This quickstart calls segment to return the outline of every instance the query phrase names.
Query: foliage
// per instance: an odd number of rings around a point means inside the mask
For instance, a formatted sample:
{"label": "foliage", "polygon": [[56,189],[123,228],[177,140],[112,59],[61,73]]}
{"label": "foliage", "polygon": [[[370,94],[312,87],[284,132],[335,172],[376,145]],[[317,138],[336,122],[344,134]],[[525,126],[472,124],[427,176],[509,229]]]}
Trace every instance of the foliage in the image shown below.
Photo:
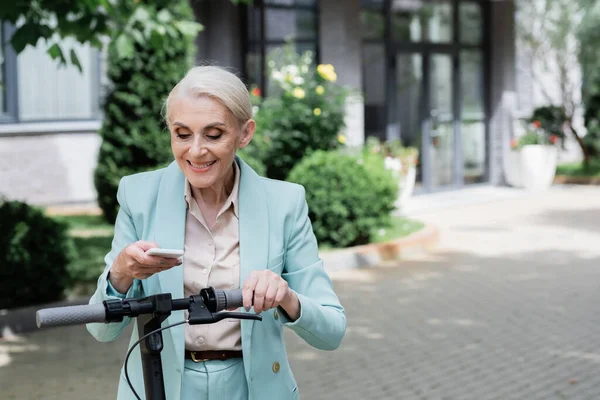
{"label": "foliage", "polygon": [[[580,63],[578,56],[585,45],[578,41],[578,30],[590,7],[586,0],[576,1],[568,0],[517,1],[518,10],[517,17],[517,44],[524,54],[532,60],[532,78],[549,104],[555,104],[564,110],[566,121],[566,126],[578,143],[586,160],[590,157],[581,137],[572,124],[573,116],[580,105],[579,100],[579,95],[581,88],[581,82],[572,71],[579,69]],[[554,87],[558,87],[559,96],[553,96]],[[557,136],[563,137],[563,135],[555,132]],[[552,76],[557,79],[547,79]],[[592,45],[596,47],[597,42]]]}
{"label": "foliage", "polygon": [[546,106],[535,109],[531,117],[525,120],[526,124],[526,133],[517,138],[513,138],[510,143],[512,150],[520,150],[523,146],[530,145],[555,145],[563,135],[562,124],[565,120],[563,109],[559,107],[550,106]]}
{"label": "foliage", "polygon": [[67,293],[82,296],[87,296],[92,294],[96,287],[96,282],[98,277],[105,267],[104,258],[106,254],[110,251],[112,239],[114,232],[114,226],[107,223],[101,215],[56,215],[51,218],[65,224],[69,227],[69,235],[72,239],[78,256],[68,265],[67,269],[70,279],[70,283]]}
{"label": "foliage", "polygon": [[588,131],[586,135],[583,139],[583,142],[590,156],[596,159],[600,159],[600,121],[593,121],[587,125]]}
{"label": "foliage", "polygon": [[[69,37],[82,44],[87,43],[98,48],[102,47],[103,38],[109,37],[117,41],[122,55],[130,54],[134,47],[130,38],[134,37],[139,41],[150,41],[149,45],[161,49],[163,40],[169,39],[176,40],[183,33],[195,35],[202,27],[193,21],[173,19],[168,12],[154,13],[155,9],[165,9],[169,3],[167,0],[153,1],[152,5],[124,0],[113,1],[109,0],[15,0],[0,7],[0,20],[9,22],[18,27],[9,41],[17,54],[23,51],[28,45],[35,46],[39,40],[46,40],[48,54],[63,64],[71,63],[82,70],[75,49],[66,50],[60,40]],[[25,22],[18,26],[20,20]]]}
{"label": "foliage", "polygon": [[383,228],[377,229],[373,236],[372,242],[376,243],[380,243],[388,241],[407,236],[422,229],[425,226],[423,222],[410,219],[398,216],[393,216],[391,220],[391,224],[389,228]]}
{"label": "foliage", "polygon": [[592,159],[589,164],[579,163],[565,164],[557,166],[556,174],[577,177],[600,177],[600,159]]}
{"label": "foliage", "polygon": [[397,139],[389,141],[382,142],[377,137],[369,137],[366,141],[363,151],[379,155],[386,158],[386,165],[395,165],[396,163],[389,159],[397,160],[399,172],[402,173],[406,173],[412,167],[416,166],[418,162],[419,151],[416,147],[406,146],[403,145],[401,140]]}
{"label": "foliage", "polygon": [[540,129],[549,137],[553,135],[563,139],[564,135],[563,126],[567,122],[567,118],[564,109],[560,107],[549,105],[551,106],[544,106],[536,108],[529,119],[529,122],[533,124],[537,121],[539,121]]}
{"label": "foliage", "polygon": [[[164,166],[172,160],[170,145],[170,136],[161,120],[162,105],[171,90],[185,74],[192,64],[193,54],[193,39],[196,33],[175,29],[177,21],[188,21],[192,19],[192,14],[185,0],[170,1],[165,8],[153,8],[149,6],[135,11],[128,26],[124,27],[122,35],[110,44],[108,51],[109,64],[108,75],[113,84],[104,104],[104,120],[100,134],[103,139],[94,179],[98,195],[98,202],[108,222],[113,223],[116,217],[117,207],[116,193],[119,181],[123,176]],[[163,28],[169,40],[164,40],[150,32],[150,37],[138,34],[148,24],[148,20]]]}
{"label": "foliage", "polygon": [[[578,66],[577,56],[578,52],[577,41],[574,39],[582,17],[583,8],[576,1],[568,0],[517,1],[518,8],[517,19],[517,41],[519,45],[531,58],[533,63],[532,67],[533,77],[548,102],[553,103],[558,100],[570,119],[571,119],[577,105],[575,101],[580,84],[570,72]],[[548,84],[555,84],[546,78],[547,74],[557,75],[560,91],[560,99],[553,98]]]}
{"label": "foliage", "polygon": [[261,103],[255,114],[257,129],[264,138],[255,141],[256,145],[263,147],[257,150],[265,164],[268,178],[285,179],[292,168],[305,156],[316,150],[329,150],[338,148],[346,141],[341,131],[344,125],[346,90],[335,83],[337,77],[332,65],[319,65],[316,69],[313,64],[313,56],[310,51],[298,56],[289,44],[285,49],[276,51],[270,55],[269,65],[270,71],[270,96]]}
{"label": "foliage", "polygon": [[581,63],[583,76],[582,96],[585,107],[584,116],[585,124],[588,132],[583,139],[584,146],[591,156],[596,158],[600,158],[600,48],[597,46],[600,41],[600,30],[597,28],[600,23],[600,3],[593,1],[584,2],[584,6],[587,6],[587,11],[584,16],[578,34],[578,38],[581,45],[581,49],[579,58]]}
{"label": "foliage", "polygon": [[[46,41],[48,54],[54,59],[58,59],[63,63],[67,63],[67,53],[71,63],[81,69],[81,65],[73,48],[67,52],[61,47],[60,38],[71,37],[81,43],[89,43],[93,46],[100,48],[102,44],[102,37],[109,34],[111,20],[117,20],[121,21],[123,17],[120,5],[107,0],[92,1],[88,0],[16,0],[0,6],[0,20],[7,21],[18,27],[11,38],[10,43],[17,54],[23,51],[28,45],[35,46],[41,38]],[[23,24],[19,26],[16,23],[20,20],[24,20]]]}
{"label": "foliage", "polygon": [[69,277],[67,271],[67,266],[74,258],[74,252],[73,245],[67,234],[67,226],[44,215],[42,211],[25,203],[17,201],[4,200],[0,200],[0,260],[2,266],[0,274],[0,309],[26,306],[30,305],[55,301],[62,299],[64,290],[69,283]]}
{"label": "foliage", "polygon": [[247,147],[238,151],[237,153],[256,173],[261,176],[266,176],[266,168],[264,164],[261,159],[257,157],[252,153],[247,150]]}
{"label": "foliage", "polygon": [[68,265],[67,271],[73,286],[84,284],[95,284],[105,267],[104,260],[105,255],[111,250],[112,236],[97,236],[83,237],[77,236],[72,239],[77,251],[78,259]]}
{"label": "foliage", "polygon": [[361,158],[337,151],[329,151],[317,150],[297,164],[290,173],[288,180],[303,185],[306,189],[306,196],[309,207],[309,214],[317,240],[323,246],[344,247],[369,243],[375,230],[389,226],[391,213],[394,209],[394,203],[397,199],[398,187],[397,179],[384,166],[383,159],[380,155],[365,153]]}
{"label": "foliage", "polygon": [[270,138],[266,135],[261,127],[265,125],[264,119],[267,118],[268,113],[268,109],[263,110],[263,112],[259,113],[258,112],[261,101],[261,92],[259,88],[255,86],[250,89],[250,96],[253,107],[253,118],[256,122],[257,128],[251,142],[244,148],[238,151],[238,155],[252,168],[261,176],[266,176],[266,167],[263,160],[265,160],[268,154],[270,146]]}

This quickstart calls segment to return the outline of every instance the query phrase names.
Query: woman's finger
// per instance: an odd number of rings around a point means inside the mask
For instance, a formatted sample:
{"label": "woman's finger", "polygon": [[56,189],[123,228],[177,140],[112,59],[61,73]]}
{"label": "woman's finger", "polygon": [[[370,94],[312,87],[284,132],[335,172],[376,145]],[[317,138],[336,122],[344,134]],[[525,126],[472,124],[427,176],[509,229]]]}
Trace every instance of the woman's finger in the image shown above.
{"label": "woman's finger", "polygon": [[288,289],[287,281],[286,283],[284,280],[284,284],[280,284],[277,291],[275,298],[273,307],[276,307],[280,305],[283,301],[287,293]]}
{"label": "woman's finger", "polygon": [[276,275],[276,279],[271,279],[267,290],[265,296],[263,307],[264,310],[268,310],[274,307],[275,299],[278,292],[279,282],[278,284],[278,279],[282,279],[277,276]]}
{"label": "woman's finger", "polygon": [[254,291],[254,308],[257,313],[263,312],[264,308],[265,296],[267,292],[269,284],[269,280],[264,273],[260,275]]}
{"label": "woman's finger", "polygon": [[141,249],[145,252],[146,251],[152,248],[159,248],[158,244],[154,242],[148,241],[138,241],[133,244],[135,244]]}
{"label": "woman's finger", "polygon": [[252,306],[254,292],[258,279],[256,272],[253,271],[244,283],[242,288],[243,304],[244,307],[248,312]]}

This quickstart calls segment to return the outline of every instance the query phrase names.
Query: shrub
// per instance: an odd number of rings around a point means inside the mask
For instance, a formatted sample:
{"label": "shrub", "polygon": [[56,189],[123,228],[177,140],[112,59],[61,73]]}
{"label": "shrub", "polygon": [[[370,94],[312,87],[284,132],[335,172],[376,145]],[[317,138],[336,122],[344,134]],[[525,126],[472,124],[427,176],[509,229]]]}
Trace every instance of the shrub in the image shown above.
{"label": "shrub", "polygon": [[284,50],[274,51],[269,62],[270,74],[269,97],[259,106],[256,114],[257,130],[264,135],[266,144],[262,160],[266,167],[268,177],[276,179],[285,179],[293,167],[305,156],[316,150],[329,150],[338,148],[344,141],[343,136],[339,136],[344,125],[346,90],[335,83],[337,77],[332,65],[324,65],[314,66],[312,52],[307,52],[302,55],[296,55],[289,45]]}
{"label": "shrub", "polygon": [[600,158],[600,120],[593,122],[589,124],[588,129],[586,136],[582,139],[588,153],[592,157],[596,158]]}
{"label": "shrub", "polygon": [[583,78],[582,93],[582,100],[585,107],[584,116],[585,123],[588,133],[584,136],[583,141],[586,150],[591,157],[600,158],[600,51],[598,47],[598,42],[600,39],[600,31],[597,26],[600,21],[600,3],[596,1],[590,0],[586,6],[586,10],[582,15],[582,19],[577,33],[577,37],[579,41],[579,61],[581,66]]}
{"label": "shrub", "polygon": [[309,214],[315,234],[320,244],[338,247],[344,247],[368,243],[374,230],[388,226],[398,192],[398,184],[391,172],[385,169],[383,158],[375,154],[364,154],[359,157],[335,151],[316,151],[304,159],[291,170],[288,180],[303,185],[306,189],[307,200],[309,207]]}
{"label": "shrub", "polygon": [[73,258],[74,252],[73,244],[67,234],[67,226],[44,215],[42,211],[25,203],[17,201],[0,200],[0,262],[2,266],[0,270],[0,309],[26,306],[55,301],[62,299],[64,290],[69,282],[67,267]]}
{"label": "shrub", "polygon": [[536,108],[533,112],[528,122],[539,125],[541,131],[548,137],[555,136],[559,138],[564,138],[564,133],[563,126],[567,121],[567,117],[564,108],[550,105],[551,106],[544,106]]}
{"label": "shrub", "polygon": [[[172,159],[169,134],[164,128],[161,116],[162,105],[171,90],[192,65],[194,30],[189,31],[192,15],[186,0],[155,2],[142,8],[144,12],[136,12],[122,34],[110,43],[108,50],[109,65],[108,74],[112,84],[104,104],[104,121],[100,133],[102,141],[94,180],[98,195],[98,202],[108,222],[114,223],[118,209],[116,194],[119,181],[123,176],[167,165]],[[158,32],[166,32],[164,38]]]}
{"label": "shrub", "polygon": [[256,122],[257,128],[251,142],[244,148],[238,151],[238,155],[252,168],[261,176],[266,176],[266,167],[263,160],[266,160],[270,145],[270,139],[264,134],[264,130],[258,127],[265,125],[261,120],[265,115],[264,111],[258,115],[258,106],[261,102],[260,95],[260,91],[257,87],[253,87],[250,91],[250,96],[253,106],[253,118]]}
{"label": "shrub", "polygon": [[244,149],[238,150],[238,154],[259,176],[266,176],[266,168],[260,159]]}
{"label": "shrub", "polygon": [[555,145],[561,137],[559,135],[547,130],[542,127],[542,122],[538,120],[534,120],[526,126],[526,133],[517,138],[512,138],[510,145],[513,150],[517,151],[528,145]]}

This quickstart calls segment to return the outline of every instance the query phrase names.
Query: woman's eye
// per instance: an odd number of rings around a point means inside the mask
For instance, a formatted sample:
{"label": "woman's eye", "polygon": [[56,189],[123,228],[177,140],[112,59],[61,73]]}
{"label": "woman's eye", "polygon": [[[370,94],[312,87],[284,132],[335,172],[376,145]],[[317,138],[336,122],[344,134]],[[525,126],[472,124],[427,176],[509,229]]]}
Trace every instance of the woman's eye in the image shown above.
{"label": "woman's eye", "polygon": [[212,140],[216,140],[219,139],[222,135],[223,134],[219,134],[217,135],[207,135],[207,139],[208,138]]}
{"label": "woman's eye", "polygon": [[190,137],[192,135],[188,134],[182,134],[178,133],[176,134],[177,138],[182,139],[186,139]]}

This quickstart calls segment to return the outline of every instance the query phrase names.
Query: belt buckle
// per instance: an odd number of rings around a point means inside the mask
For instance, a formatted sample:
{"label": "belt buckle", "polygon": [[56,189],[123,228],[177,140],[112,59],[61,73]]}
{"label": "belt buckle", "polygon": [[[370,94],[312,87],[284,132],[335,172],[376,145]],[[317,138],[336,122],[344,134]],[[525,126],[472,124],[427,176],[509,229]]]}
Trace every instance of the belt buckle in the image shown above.
{"label": "belt buckle", "polygon": [[191,351],[190,354],[193,361],[197,363],[208,361],[210,359],[197,359],[196,357],[196,353],[195,351]]}

